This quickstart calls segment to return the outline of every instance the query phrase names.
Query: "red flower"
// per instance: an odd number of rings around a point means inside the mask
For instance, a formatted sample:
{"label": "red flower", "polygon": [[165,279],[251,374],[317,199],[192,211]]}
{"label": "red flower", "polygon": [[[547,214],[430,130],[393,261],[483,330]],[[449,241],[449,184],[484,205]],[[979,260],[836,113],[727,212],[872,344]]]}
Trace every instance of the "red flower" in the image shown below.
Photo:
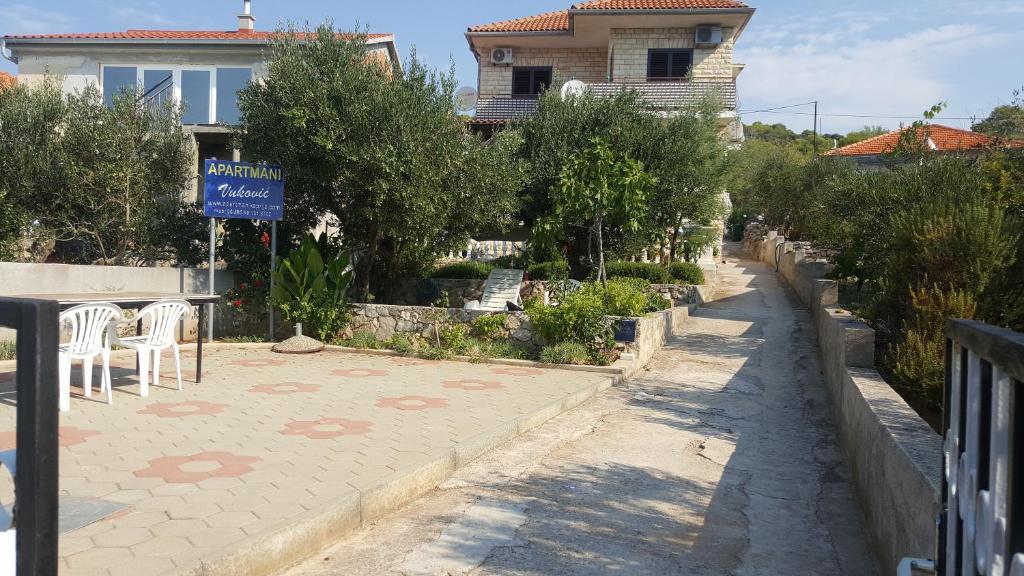
{"label": "red flower", "polygon": [[240,300],[236,300],[233,302],[233,306],[237,308],[240,308],[242,305],[242,301]]}
{"label": "red flower", "polygon": [[266,250],[270,248],[270,243],[271,239],[270,235],[266,232],[264,231],[261,236],[261,242]]}
{"label": "red flower", "polygon": [[261,280],[256,280],[254,281],[254,285],[257,289],[258,288],[262,287],[263,283]]}

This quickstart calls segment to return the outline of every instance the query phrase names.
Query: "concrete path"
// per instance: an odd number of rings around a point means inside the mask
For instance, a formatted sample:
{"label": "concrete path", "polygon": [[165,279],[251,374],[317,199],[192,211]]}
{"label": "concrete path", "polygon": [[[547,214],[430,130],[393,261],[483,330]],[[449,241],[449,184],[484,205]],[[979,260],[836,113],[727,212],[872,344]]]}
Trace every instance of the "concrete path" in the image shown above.
{"label": "concrete path", "polygon": [[833,420],[820,373],[810,318],[767,266],[730,256],[722,274],[717,300],[699,311],[683,333],[678,334],[642,376],[521,437],[468,466],[427,497],[365,529],[287,573],[291,576],[418,574],[535,574],[838,575],[869,576],[877,572],[836,442]]}

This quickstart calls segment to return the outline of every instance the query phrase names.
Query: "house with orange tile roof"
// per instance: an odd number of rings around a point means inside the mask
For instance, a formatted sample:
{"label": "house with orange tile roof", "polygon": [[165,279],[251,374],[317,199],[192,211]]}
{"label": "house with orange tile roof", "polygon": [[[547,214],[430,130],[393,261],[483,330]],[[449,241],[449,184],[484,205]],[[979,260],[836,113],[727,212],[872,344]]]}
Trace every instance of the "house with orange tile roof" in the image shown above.
{"label": "house with orange tile roof", "polygon": [[556,88],[570,80],[582,81],[596,95],[610,95],[623,90],[636,90],[653,111],[669,111],[693,104],[711,93],[719,98],[723,106],[722,125],[734,139],[742,139],[742,126],[736,115],[736,80],[744,65],[733,62],[733,49],[755,11],[738,0],[593,0],[572,5],[568,9],[470,27],[465,36],[479,64],[477,108],[473,124],[479,129],[506,124],[536,112],[538,95],[546,88]]}
{"label": "house with orange tile roof", "polygon": [[845,146],[836,148],[823,153],[824,156],[846,158],[851,159],[862,165],[867,166],[880,164],[885,156],[896,151],[899,145],[909,137],[911,142],[916,142],[924,149],[939,153],[974,153],[995,148],[1024,148],[1024,141],[1000,139],[976,132],[935,124],[929,124],[922,127],[909,126]]}
{"label": "house with orange tile roof", "polygon": [[[40,81],[48,74],[62,77],[64,92],[79,90],[90,84],[99,87],[106,102],[110,105],[114,95],[128,87],[139,87],[146,103],[160,105],[170,100],[182,103],[185,109],[182,122],[197,142],[197,167],[207,158],[230,158],[234,155],[229,145],[231,127],[239,121],[237,93],[252,81],[265,75],[268,49],[275,38],[276,33],[256,30],[250,0],[244,0],[242,13],[237,18],[237,28],[229,30],[133,30],[101,33],[11,35],[0,37],[0,54],[16,64],[20,81],[29,84]],[[394,35],[384,33],[367,34],[370,57],[398,66],[399,60]]]}

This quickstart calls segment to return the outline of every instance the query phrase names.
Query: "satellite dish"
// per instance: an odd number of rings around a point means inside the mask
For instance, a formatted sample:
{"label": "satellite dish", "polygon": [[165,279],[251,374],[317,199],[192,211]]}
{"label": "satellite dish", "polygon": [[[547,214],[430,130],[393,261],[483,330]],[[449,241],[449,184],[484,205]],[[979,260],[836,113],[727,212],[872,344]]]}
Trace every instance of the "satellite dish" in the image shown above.
{"label": "satellite dish", "polygon": [[463,113],[467,113],[476,108],[478,97],[477,91],[471,87],[462,87],[455,93],[455,104],[458,112]]}
{"label": "satellite dish", "polygon": [[587,89],[586,83],[578,80],[570,80],[564,84],[561,90],[561,96],[563,100],[573,97],[575,98],[583,95]]}

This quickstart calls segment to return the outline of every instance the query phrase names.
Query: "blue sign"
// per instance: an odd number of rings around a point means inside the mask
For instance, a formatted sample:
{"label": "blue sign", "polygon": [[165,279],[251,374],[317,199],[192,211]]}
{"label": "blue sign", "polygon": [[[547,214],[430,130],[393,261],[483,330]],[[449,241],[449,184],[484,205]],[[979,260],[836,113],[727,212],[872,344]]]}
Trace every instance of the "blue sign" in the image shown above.
{"label": "blue sign", "polygon": [[206,160],[205,167],[204,211],[206,217],[232,219],[244,219],[270,221],[282,220],[284,216],[284,181],[283,172],[280,166],[216,160]]}

